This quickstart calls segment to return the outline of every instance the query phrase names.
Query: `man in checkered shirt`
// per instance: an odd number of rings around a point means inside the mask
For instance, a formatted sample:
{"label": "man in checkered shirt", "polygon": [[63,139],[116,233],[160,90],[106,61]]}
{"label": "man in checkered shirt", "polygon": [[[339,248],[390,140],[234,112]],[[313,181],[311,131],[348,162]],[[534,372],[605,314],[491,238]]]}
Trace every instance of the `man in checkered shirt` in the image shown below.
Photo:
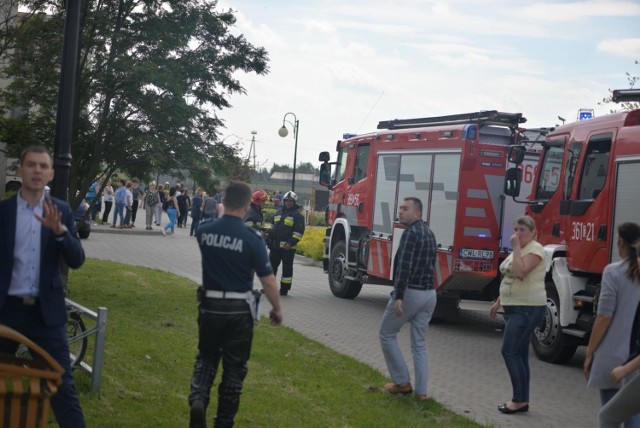
{"label": "man in checkered shirt", "polygon": [[422,219],[422,202],[416,197],[406,197],[399,206],[399,222],[407,227],[402,236],[394,262],[394,288],[384,313],[380,329],[380,342],[388,369],[393,382],[384,386],[385,391],[394,394],[409,394],[413,392],[409,371],[397,340],[397,334],[405,323],[411,323],[411,345],[415,374],[416,398],[421,401],[427,400],[428,364],[425,338],[428,325],[436,305],[436,294],[433,277],[436,253],[436,241],[433,233]]}

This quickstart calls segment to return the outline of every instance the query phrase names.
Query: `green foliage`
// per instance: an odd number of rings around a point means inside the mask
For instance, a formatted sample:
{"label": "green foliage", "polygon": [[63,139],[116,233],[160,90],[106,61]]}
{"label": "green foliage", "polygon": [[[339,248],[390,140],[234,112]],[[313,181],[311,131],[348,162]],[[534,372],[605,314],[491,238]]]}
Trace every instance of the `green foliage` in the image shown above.
{"label": "green foliage", "polygon": [[[200,182],[207,186],[216,185],[205,178],[213,173],[243,175],[238,147],[222,144],[217,137],[222,121],[219,113],[230,106],[228,100],[231,95],[245,92],[238,79],[240,72],[263,74],[267,72],[268,55],[264,48],[254,46],[234,30],[236,18],[232,10],[220,11],[216,2],[203,2],[199,0],[170,0],[162,2],[142,0],[123,1],[107,0],[99,2],[83,2],[77,98],[78,109],[72,149],[73,162],[70,173],[69,194],[85,194],[93,178],[100,175],[109,176],[119,169],[131,176],[145,177],[160,171],[169,174],[185,168],[199,175]],[[13,143],[21,145],[37,141],[49,147],[53,146],[62,47],[64,4],[63,0],[22,0],[21,7],[34,13],[6,37],[15,39],[15,53],[9,56],[9,65],[6,71],[11,83],[0,100],[8,108],[29,106],[23,140],[6,135]]]}
{"label": "green foliage", "polygon": [[[88,427],[181,427],[187,425],[189,388],[197,346],[195,283],[167,272],[97,260],[88,260],[81,270],[70,271],[69,291],[71,299],[89,308],[108,307],[107,336],[100,393],[90,392],[90,379],[84,372],[74,372]],[[245,381],[236,423],[237,427],[360,427],[381,426],[478,427],[475,423],[448,411],[436,402],[418,403],[411,396],[395,397],[381,392],[381,385],[388,381],[382,374],[368,366],[340,354],[285,327],[272,327],[264,319],[256,325],[248,375]],[[207,418],[210,425],[215,413],[217,385],[220,379],[219,374],[212,389],[212,398]],[[91,363],[91,348],[86,356]]]}
{"label": "green foliage", "polygon": [[[629,110],[640,109],[640,103],[636,102],[623,102],[618,104],[622,109],[611,109],[609,113],[614,113],[620,110]],[[640,80],[640,76],[632,76],[630,72],[625,72],[626,76],[630,89],[633,89]],[[610,95],[602,99],[603,100],[597,104],[605,104],[613,102],[612,98],[612,94],[613,90],[609,89]],[[640,65],[640,61],[637,60],[633,62],[637,65]]]}
{"label": "green foliage", "polygon": [[296,247],[296,253],[300,254],[313,259],[315,261],[322,260],[324,248],[324,238],[326,229],[323,227],[317,227],[307,226],[303,237]]}
{"label": "green foliage", "polygon": [[277,210],[274,208],[266,208],[264,209],[263,210],[263,217],[264,223],[273,224],[273,219],[275,214]]}

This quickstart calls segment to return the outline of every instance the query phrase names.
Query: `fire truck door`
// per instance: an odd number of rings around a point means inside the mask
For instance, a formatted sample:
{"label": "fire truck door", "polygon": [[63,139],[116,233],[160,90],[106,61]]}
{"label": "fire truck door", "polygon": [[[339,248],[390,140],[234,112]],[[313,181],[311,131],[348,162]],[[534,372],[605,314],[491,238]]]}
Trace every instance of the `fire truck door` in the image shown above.
{"label": "fire truck door", "polygon": [[569,265],[576,270],[586,272],[600,272],[608,262],[609,236],[607,228],[611,195],[606,186],[614,163],[610,155],[614,134],[611,130],[605,131],[601,130],[591,134],[587,142],[586,149],[580,155],[569,200],[562,205],[560,210],[562,227],[566,232],[567,253]]}
{"label": "fire truck door", "polygon": [[616,248],[615,249],[617,229],[620,224],[626,222],[638,222],[638,201],[640,198],[640,193],[638,190],[638,183],[640,183],[640,159],[631,157],[627,159],[624,158],[616,159],[616,175],[613,208],[613,218],[611,231],[609,231],[611,261],[619,261],[620,257]]}
{"label": "fire truck door", "polygon": [[393,233],[396,209],[396,200],[400,161],[400,154],[379,154],[377,158],[376,177],[372,226],[372,231],[370,241],[370,257],[367,271],[371,274],[386,279],[391,279]]}

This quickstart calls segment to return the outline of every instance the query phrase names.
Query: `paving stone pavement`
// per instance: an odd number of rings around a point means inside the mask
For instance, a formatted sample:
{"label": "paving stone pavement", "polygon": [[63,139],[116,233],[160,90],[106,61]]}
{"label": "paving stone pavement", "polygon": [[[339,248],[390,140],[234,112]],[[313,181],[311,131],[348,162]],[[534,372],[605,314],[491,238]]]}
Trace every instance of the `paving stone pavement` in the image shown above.
{"label": "paving stone pavement", "polygon": [[[430,325],[427,339],[429,355],[429,395],[453,411],[481,423],[503,428],[576,427],[595,427],[599,400],[596,391],[587,389],[581,367],[584,357],[583,347],[567,365],[558,366],[541,362],[531,353],[531,409],[527,414],[503,415],[495,407],[510,398],[511,386],[500,352],[503,322],[490,320],[485,313],[462,310],[458,318],[443,324]],[[282,302],[285,325],[339,352],[352,357],[388,375],[378,340],[378,328],[390,291],[390,287],[366,285],[355,300],[340,299],[333,296],[329,289],[326,276],[319,267],[304,258],[295,258],[293,291]],[[89,238],[82,242],[88,257],[115,261],[169,271],[200,283],[200,256],[195,239],[189,236],[189,229],[177,229],[174,236],[163,237],[158,228],[150,232],[144,230],[144,216],[138,216],[136,229],[116,230],[103,226],[95,226]],[[401,345],[410,367],[412,367],[408,329],[404,328],[400,335]],[[261,306],[261,312],[266,313],[270,306],[266,303]]]}

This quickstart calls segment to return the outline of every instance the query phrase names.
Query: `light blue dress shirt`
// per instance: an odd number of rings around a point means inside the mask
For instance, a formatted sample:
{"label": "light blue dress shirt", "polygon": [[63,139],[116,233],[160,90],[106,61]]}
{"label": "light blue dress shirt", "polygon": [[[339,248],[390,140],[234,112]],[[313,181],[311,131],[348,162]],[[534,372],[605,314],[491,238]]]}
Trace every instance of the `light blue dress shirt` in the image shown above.
{"label": "light blue dress shirt", "polygon": [[41,250],[41,237],[42,225],[35,215],[42,217],[44,196],[34,208],[30,207],[27,201],[21,198],[19,191],[17,197],[17,209],[13,267],[11,281],[8,294],[14,296],[37,296],[39,291],[40,264]]}

